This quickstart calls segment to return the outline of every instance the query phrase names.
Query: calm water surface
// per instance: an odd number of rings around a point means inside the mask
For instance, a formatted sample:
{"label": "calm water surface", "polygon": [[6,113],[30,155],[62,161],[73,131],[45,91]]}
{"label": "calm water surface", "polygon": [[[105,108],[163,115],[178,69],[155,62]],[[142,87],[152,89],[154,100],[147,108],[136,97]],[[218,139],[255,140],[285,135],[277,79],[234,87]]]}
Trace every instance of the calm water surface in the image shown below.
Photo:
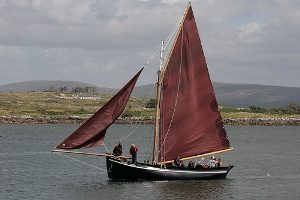
{"label": "calm water surface", "polygon": [[[192,181],[113,182],[108,180],[105,170],[105,159],[100,157],[80,156],[72,155],[67,157],[63,155],[50,153],[51,149],[79,126],[77,125],[0,125],[0,200],[16,199],[20,200],[31,199],[45,199],[49,200],[56,199],[65,200],[90,199],[141,199],[145,200],[156,199],[224,199],[300,199],[300,127],[269,127],[247,126],[226,126],[231,145],[236,149],[221,156],[224,162],[235,164],[235,168],[230,171],[226,180]],[[140,149],[138,160],[142,161],[147,160],[147,154],[149,153],[152,127],[144,124],[138,128],[136,132],[123,141],[123,150],[127,153],[130,143],[136,143]],[[135,126],[127,125],[114,125],[109,131],[106,138],[106,148],[110,151],[120,138],[128,135]],[[92,150],[98,152],[105,152],[105,147],[100,147]]]}

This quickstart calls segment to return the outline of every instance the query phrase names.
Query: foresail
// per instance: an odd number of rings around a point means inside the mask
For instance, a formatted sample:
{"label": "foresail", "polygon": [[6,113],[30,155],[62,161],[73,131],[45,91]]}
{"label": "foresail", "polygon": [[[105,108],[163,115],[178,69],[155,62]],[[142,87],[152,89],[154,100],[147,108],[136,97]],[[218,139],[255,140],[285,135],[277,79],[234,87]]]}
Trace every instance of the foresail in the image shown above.
{"label": "foresail", "polygon": [[230,148],[219,110],[208,71],[201,43],[191,5],[188,6],[184,19],[176,39],[171,53],[167,61],[166,67],[163,73],[162,87],[161,115],[160,134],[159,161],[163,162],[168,160],[172,160],[178,156],[182,158],[189,157]]}
{"label": "foresail", "polygon": [[93,147],[97,145],[102,145],[106,132],[107,128],[118,118],[123,111],[127,103],[131,93],[139,76],[143,69],[143,67],[115,96],[114,96],[99,110],[73,133],[55,148],[62,149],[76,149],[85,147],[88,148]]}

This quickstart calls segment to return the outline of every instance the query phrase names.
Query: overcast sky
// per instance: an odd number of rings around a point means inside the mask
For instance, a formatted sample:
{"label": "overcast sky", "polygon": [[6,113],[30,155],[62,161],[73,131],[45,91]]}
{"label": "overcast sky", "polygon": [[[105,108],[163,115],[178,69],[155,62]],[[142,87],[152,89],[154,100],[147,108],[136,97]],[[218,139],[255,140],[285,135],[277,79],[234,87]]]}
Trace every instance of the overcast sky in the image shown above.
{"label": "overcast sky", "polygon": [[[178,0],[44,0],[0,0],[0,85],[15,82],[34,80],[66,80],[79,81],[107,87],[120,87],[131,78],[158,48],[162,39],[166,39],[172,29],[178,21],[186,7],[188,1]],[[245,83],[288,86],[300,87],[300,0],[193,0],[192,4],[210,73],[213,81],[232,83]],[[139,85],[153,83],[158,65],[158,60],[154,59],[151,65],[147,65],[138,83]]]}

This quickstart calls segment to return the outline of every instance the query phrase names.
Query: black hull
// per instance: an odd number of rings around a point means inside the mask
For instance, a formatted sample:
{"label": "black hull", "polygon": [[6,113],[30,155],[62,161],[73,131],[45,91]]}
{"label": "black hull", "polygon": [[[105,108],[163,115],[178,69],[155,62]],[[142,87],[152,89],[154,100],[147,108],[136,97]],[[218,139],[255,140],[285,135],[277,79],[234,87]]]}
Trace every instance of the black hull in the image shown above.
{"label": "black hull", "polygon": [[190,169],[188,168],[177,168],[173,167],[164,169],[165,168],[160,168],[160,166],[141,163],[133,164],[129,164],[118,159],[111,157],[106,157],[108,177],[113,180],[192,180],[215,179],[225,179],[228,173],[233,166],[213,168]]}

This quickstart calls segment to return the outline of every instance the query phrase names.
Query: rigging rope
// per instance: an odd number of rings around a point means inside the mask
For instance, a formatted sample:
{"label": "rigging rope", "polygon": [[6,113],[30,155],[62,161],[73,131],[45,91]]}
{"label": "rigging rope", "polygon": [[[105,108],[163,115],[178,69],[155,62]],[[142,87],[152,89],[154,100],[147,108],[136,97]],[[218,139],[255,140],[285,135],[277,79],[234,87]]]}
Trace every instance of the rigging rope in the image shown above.
{"label": "rigging rope", "polygon": [[137,129],[140,125],[139,123],[134,129],[133,131],[132,131],[126,136],[120,139],[120,141],[122,141],[126,139],[137,130]]}
{"label": "rigging rope", "polygon": [[[126,136],[121,138],[120,141],[122,141],[126,139],[131,135],[138,129],[141,124],[139,124],[135,126],[133,131],[132,131]],[[155,86],[155,84],[152,88],[149,99],[151,99],[151,95],[152,97],[154,90]],[[148,107],[150,103],[150,101],[148,101],[145,106],[146,107]]]}
{"label": "rigging rope", "polygon": [[[182,22],[183,16],[183,14],[179,19],[177,23],[175,25],[171,30],[165,41],[164,48],[164,50],[165,48],[166,50],[169,45],[169,44],[172,40],[176,34],[175,34],[177,30],[177,28],[180,24]],[[159,51],[160,53],[160,45],[156,50],[148,59],[145,64],[145,65],[149,65],[157,54],[158,55]]]}
{"label": "rigging rope", "polygon": [[108,149],[106,145],[104,144],[106,143],[103,144],[105,148],[107,153],[111,151],[108,151]]}
{"label": "rigging rope", "polygon": [[[165,41],[165,44],[164,49],[167,49],[170,43],[175,36],[177,31],[177,28],[180,24],[182,22],[183,16],[181,16],[179,20],[171,30]],[[145,66],[150,64],[153,60],[155,56],[157,56],[160,51],[160,45],[155,52],[149,57],[145,64]],[[132,135],[134,133],[135,133],[138,128],[139,128],[140,124],[138,124],[134,129],[134,130],[130,132],[127,136],[121,138],[119,141],[122,141],[126,139]],[[146,159],[146,155],[150,152],[151,146],[150,148],[151,143],[150,139],[149,141],[147,151],[147,152],[145,156]],[[155,87],[155,83],[152,88],[152,90],[149,98],[150,100],[154,92]],[[149,105],[150,102],[148,101],[146,105]],[[151,155],[150,156],[149,154],[148,159],[150,159]],[[107,149],[105,145],[106,151]]]}
{"label": "rigging rope", "polygon": [[176,32],[178,27],[182,21],[183,17],[182,15],[177,23],[176,23],[171,32],[167,38],[165,43],[165,47],[166,45],[167,47],[172,40],[176,34],[175,35]]}
{"label": "rigging rope", "polygon": [[58,155],[66,157],[72,160],[88,166],[98,169],[102,171],[103,171],[103,173],[108,171],[94,165],[92,165],[90,164],[77,159],[63,154],[58,154]]}
{"label": "rigging rope", "polygon": [[145,64],[146,65],[150,64],[154,58],[158,53],[160,49],[158,48],[148,59]]}

